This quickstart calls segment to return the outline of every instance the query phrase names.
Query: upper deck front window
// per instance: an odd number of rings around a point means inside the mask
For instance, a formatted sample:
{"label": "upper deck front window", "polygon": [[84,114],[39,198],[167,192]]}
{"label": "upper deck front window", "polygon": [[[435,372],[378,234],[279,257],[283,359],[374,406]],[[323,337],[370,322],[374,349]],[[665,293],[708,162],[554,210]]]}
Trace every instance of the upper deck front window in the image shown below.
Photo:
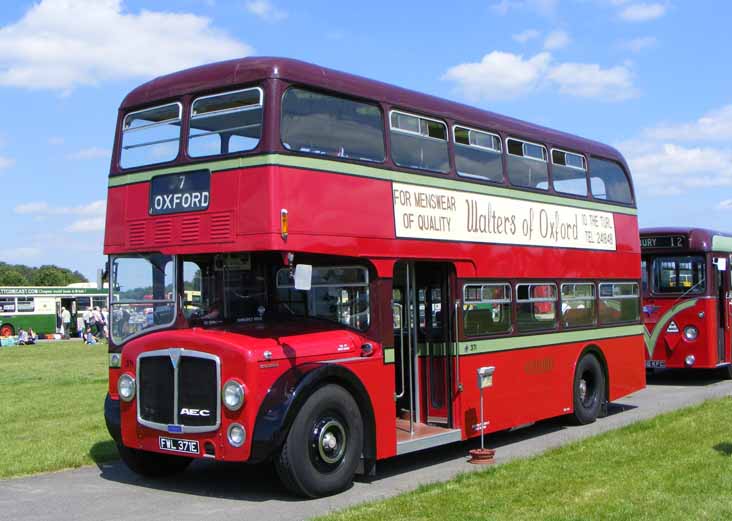
{"label": "upper deck front window", "polygon": [[282,100],[281,138],[284,147],[293,151],[326,156],[330,156],[374,162],[382,162],[385,158],[385,151],[382,113],[378,106],[337,96],[329,95],[291,86],[285,93]]}
{"label": "upper deck front window", "polygon": [[181,104],[177,102],[133,112],[126,115],[123,122],[120,164],[121,168],[131,168],[170,161],[177,157],[180,143],[181,114],[182,108]]}
{"label": "upper deck front window", "polygon": [[259,87],[196,98],[192,103],[188,146],[188,154],[192,157],[197,157],[226,154],[251,150],[257,146],[261,137],[263,114],[263,92]]}
{"label": "upper deck front window", "polygon": [[618,164],[612,161],[595,158],[590,158],[590,183],[592,194],[594,198],[629,204],[633,202],[631,193],[630,182],[623,168]]}

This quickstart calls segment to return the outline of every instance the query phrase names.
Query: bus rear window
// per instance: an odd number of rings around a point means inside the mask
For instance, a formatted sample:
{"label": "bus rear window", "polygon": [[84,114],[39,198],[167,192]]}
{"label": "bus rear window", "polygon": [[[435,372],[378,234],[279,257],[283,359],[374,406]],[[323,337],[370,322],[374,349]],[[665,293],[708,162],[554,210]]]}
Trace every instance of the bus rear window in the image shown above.
{"label": "bus rear window", "polygon": [[695,294],[704,293],[706,289],[705,270],[705,259],[701,256],[684,256],[682,257],[659,257],[654,259],[652,267],[654,285],[653,290],[657,293],[682,293],[686,292]]}
{"label": "bus rear window", "polygon": [[630,187],[630,183],[623,169],[616,163],[611,161],[594,158],[590,158],[590,183],[593,197],[597,199],[603,199],[611,201],[629,204],[633,202]]}
{"label": "bus rear window", "polygon": [[257,146],[261,137],[263,110],[263,98],[262,89],[253,88],[198,98],[192,103],[188,147],[189,156],[196,157],[225,154],[250,150]]}
{"label": "bus rear window", "polygon": [[282,103],[281,140],[286,149],[298,152],[376,162],[382,162],[385,158],[382,112],[378,106],[332,95],[328,95],[299,88],[291,87],[285,92]]}
{"label": "bus rear window", "polygon": [[390,134],[392,158],[395,164],[399,166],[442,173],[447,173],[450,169],[447,139],[447,126],[439,121],[392,110],[390,118]]}
{"label": "bus rear window", "polygon": [[514,139],[507,139],[507,146],[508,151],[507,162],[507,171],[509,180],[512,185],[522,187],[529,188],[548,189],[548,169],[546,148],[540,145]]}
{"label": "bus rear window", "polygon": [[181,111],[181,103],[169,104],[133,112],[126,115],[123,122],[120,164],[121,168],[131,168],[170,161],[176,158],[178,154],[180,141]]}

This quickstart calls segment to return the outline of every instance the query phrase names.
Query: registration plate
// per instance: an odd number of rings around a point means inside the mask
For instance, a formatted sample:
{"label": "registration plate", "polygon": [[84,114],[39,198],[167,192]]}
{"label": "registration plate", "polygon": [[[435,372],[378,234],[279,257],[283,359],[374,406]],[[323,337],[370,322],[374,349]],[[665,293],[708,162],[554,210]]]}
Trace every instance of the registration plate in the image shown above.
{"label": "registration plate", "polygon": [[665,361],[661,360],[647,360],[646,363],[646,368],[653,369],[657,369],[664,368],[667,366],[666,365]]}
{"label": "registration plate", "polygon": [[165,437],[159,437],[159,448],[162,450],[191,454],[199,454],[199,442],[195,440],[176,439]]}
{"label": "registration plate", "polygon": [[208,208],[210,200],[210,173],[207,169],[182,173],[159,176],[152,178],[150,188],[149,215],[157,215],[187,212],[202,211]]}

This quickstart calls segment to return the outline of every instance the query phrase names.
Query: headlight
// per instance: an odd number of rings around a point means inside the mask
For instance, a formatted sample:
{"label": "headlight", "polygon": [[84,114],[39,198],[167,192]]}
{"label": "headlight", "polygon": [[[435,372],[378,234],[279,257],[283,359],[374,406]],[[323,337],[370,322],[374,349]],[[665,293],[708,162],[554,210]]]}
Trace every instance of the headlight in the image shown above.
{"label": "headlight", "polygon": [[687,340],[691,341],[695,340],[698,336],[698,329],[694,326],[687,326],[684,330],[684,336]]}
{"label": "headlight", "polygon": [[135,380],[131,375],[124,373],[126,374],[121,375],[118,381],[118,393],[120,397],[123,401],[129,402],[134,398],[136,389]]}
{"label": "headlight", "polygon": [[239,410],[243,405],[245,398],[245,390],[243,385],[233,380],[229,380],[225,384],[222,390],[222,400],[226,408],[232,411]]}
{"label": "headlight", "polygon": [[237,447],[241,447],[245,443],[246,439],[246,432],[243,426],[239,424],[234,423],[229,426],[227,433],[227,437],[228,441],[232,446]]}
{"label": "headlight", "polygon": [[694,365],[695,361],[695,356],[693,355],[689,355],[685,357],[685,364],[687,367],[691,367]]}

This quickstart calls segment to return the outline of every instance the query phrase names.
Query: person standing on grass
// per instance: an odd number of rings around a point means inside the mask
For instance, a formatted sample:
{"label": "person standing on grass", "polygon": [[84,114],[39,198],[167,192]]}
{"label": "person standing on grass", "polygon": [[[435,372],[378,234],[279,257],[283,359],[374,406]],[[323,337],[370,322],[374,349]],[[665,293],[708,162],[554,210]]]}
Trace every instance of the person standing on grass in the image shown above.
{"label": "person standing on grass", "polygon": [[62,307],[62,318],[63,330],[62,332],[64,340],[69,338],[70,331],[71,315],[69,311],[64,307]]}
{"label": "person standing on grass", "polygon": [[86,330],[86,326],[83,314],[79,313],[77,315],[76,324],[78,333],[78,337],[83,339],[85,330]]}

